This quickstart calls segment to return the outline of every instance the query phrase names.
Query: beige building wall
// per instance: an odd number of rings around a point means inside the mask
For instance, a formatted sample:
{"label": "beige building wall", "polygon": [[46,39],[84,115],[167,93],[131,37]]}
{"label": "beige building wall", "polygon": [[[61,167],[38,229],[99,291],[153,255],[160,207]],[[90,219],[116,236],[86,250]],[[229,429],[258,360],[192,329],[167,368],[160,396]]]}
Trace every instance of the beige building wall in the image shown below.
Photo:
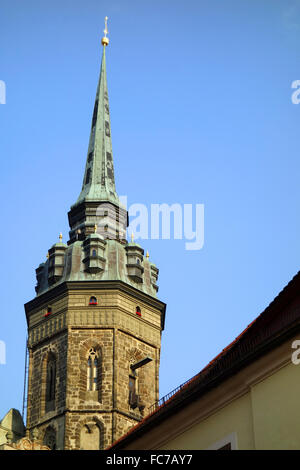
{"label": "beige building wall", "polygon": [[225,438],[224,445],[235,433],[235,439],[238,440],[237,447],[245,449],[254,449],[254,440],[252,424],[251,403],[251,393],[245,395],[203,421],[194,425],[179,436],[164,445],[162,449],[208,449],[215,444],[220,443],[220,448]]}
{"label": "beige building wall", "polygon": [[300,449],[300,365],[296,365],[289,363],[261,382],[255,385],[252,389],[252,394],[253,421],[255,432],[255,448],[258,449]]}

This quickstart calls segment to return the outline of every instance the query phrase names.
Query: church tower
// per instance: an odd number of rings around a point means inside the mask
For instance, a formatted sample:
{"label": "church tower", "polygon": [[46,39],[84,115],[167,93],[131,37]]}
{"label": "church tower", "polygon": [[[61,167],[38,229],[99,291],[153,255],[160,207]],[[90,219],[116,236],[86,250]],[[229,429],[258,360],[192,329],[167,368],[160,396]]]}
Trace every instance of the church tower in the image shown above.
{"label": "church tower", "polygon": [[28,328],[28,347],[29,353],[27,415],[27,432],[29,436],[36,435],[47,445],[54,449],[104,449],[124,434],[147,414],[150,406],[158,399],[161,334],[164,327],[165,304],[157,298],[158,269],[141,247],[131,239],[130,243],[125,239],[128,222],[127,210],[120,203],[115,184],[106,71],[106,48],[109,43],[106,24],[104,32],[102,61],[92,120],[89,144],[82,188],[77,200],[68,213],[70,229],[68,243],[63,243],[62,237],[49,249],[46,261],[40,264],[36,270],[36,297],[25,305]]}

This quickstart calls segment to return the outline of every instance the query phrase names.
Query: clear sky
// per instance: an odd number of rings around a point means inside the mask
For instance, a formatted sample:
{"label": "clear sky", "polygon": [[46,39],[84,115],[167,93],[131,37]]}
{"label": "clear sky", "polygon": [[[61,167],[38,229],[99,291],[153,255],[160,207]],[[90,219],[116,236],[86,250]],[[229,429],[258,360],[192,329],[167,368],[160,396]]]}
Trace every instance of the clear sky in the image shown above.
{"label": "clear sky", "polygon": [[300,106],[292,103],[292,82],[300,79],[300,0],[108,0],[51,0],[2,0],[0,6],[0,80],[6,83],[6,104],[0,104],[1,206],[1,291],[0,340],[6,343],[6,365],[0,364],[0,419],[11,407],[22,408],[26,328],[23,304],[35,296],[35,270],[61,231],[66,242],[68,235],[67,212],[78,196],[81,188],[94,101],[101,59],[101,41],[105,14],[109,17],[109,44],[106,56],[116,183],[119,195],[127,195],[129,204],[205,204],[205,243],[200,251],[186,251],[184,240],[146,240],[141,242],[159,268],[159,298],[167,303],[166,325],[163,333],[160,376],[160,396],[164,395],[194,375],[225,347],[263,310],[298,271],[300,266],[300,171],[299,152]]}

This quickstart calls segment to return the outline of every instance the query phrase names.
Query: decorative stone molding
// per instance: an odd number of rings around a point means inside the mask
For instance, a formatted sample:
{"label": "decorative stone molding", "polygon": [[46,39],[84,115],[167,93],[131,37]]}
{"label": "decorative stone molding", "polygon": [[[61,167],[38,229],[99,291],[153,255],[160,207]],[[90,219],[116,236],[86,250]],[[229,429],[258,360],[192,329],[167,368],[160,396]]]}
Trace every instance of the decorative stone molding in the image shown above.
{"label": "decorative stone molding", "polygon": [[35,450],[51,450],[50,448],[46,446],[39,440],[31,440],[25,437],[15,442],[17,443],[7,443],[0,447],[1,450],[23,450],[21,451],[28,450],[30,451]]}

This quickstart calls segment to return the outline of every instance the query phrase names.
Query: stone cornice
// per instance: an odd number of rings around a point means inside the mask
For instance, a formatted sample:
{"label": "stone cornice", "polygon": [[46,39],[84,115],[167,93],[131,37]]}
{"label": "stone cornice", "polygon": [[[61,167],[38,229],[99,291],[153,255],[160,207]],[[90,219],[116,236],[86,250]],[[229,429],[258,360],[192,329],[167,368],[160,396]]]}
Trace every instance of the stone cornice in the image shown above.
{"label": "stone cornice", "polygon": [[96,289],[107,290],[119,290],[136,298],[143,302],[156,308],[161,311],[161,329],[164,329],[165,320],[166,304],[163,302],[121,281],[66,281],[59,284],[28,302],[24,305],[26,314],[27,322],[28,324],[28,317],[30,312],[35,308],[39,308],[41,304],[49,302],[65,294],[69,291],[75,290],[78,291],[87,291]]}

